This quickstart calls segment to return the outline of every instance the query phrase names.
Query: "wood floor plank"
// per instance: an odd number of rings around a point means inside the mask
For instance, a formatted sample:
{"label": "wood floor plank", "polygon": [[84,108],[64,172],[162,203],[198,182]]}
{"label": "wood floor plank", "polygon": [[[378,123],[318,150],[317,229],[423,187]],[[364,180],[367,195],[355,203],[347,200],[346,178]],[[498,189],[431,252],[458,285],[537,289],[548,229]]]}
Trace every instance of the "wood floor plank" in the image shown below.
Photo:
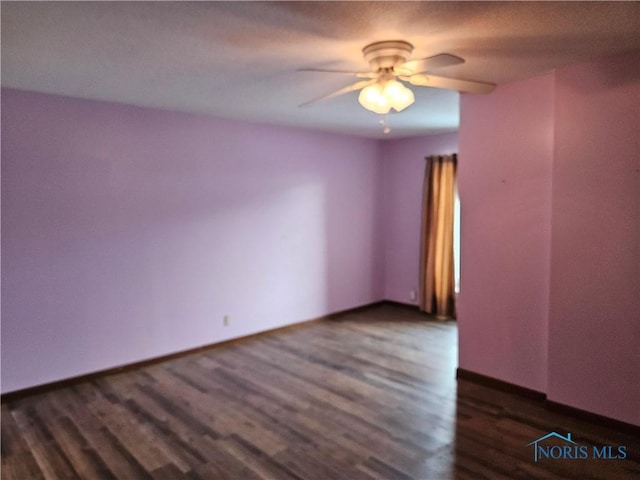
{"label": "wood floor plank", "polygon": [[102,382],[96,385],[82,385],[78,387],[78,392],[84,392],[83,398],[87,399],[87,390],[97,391],[99,393],[107,391],[107,395],[94,395],[87,405],[90,411],[104,424],[103,433],[106,433],[124,447],[139,464],[148,472],[159,469],[172,462],[157,447],[150,426],[142,423],[132,415],[118,401],[109,401],[112,395],[106,388],[106,383]]}
{"label": "wood floor plank", "polygon": [[[300,480],[344,480],[587,479],[640,479],[640,447],[638,439],[625,432],[546,410],[541,403],[454,377],[457,363],[456,323],[436,322],[410,309],[383,304],[369,309],[225,344],[194,353],[2,404],[2,479],[79,479]],[[583,445],[627,445],[628,458],[620,460],[534,460],[529,442],[551,431],[570,433]]]}
{"label": "wood floor plank", "polygon": [[98,454],[88,443],[82,434],[68,416],[57,413],[55,409],[47,409],[47,420],[51,427],[63,453],[73,466],[79,477],[83,478],[108,479],[115,479],[117,478]]}
{"label": "wood floor plank", "polygon": [[50,394],[50,402],[60,410],[67,412],[74,412],[69,416],[87,441],[99,454],[116,478],[133,478],[148,479],[152,478],[135,458],[104,425],[100,419],[93,415],[87,407],[86,403],[81,401],[80,396],[74,393],[73,389],[62,389]]}
{"label": "wood floor plank", "polygon": [[223,445],[225,441],[221,439],[217,441],[205,436],[198,442],[197,447],[203,455],[207,458],[207,462],[196,469],[195,472],[200,478],[206,479],[237,480],[235,479],[258,480],[262,478],[248,466],[235,456],[230,453]]}
{"label": "wood floor plank", "polygon": [[78,474],[71,463],[62,451],[57,441],[43,424],[32,406],[29,406],[23,410],[16,410],[11,412],[16,422],[22,433],[24,440],[29,447],[45,479],[70,478],[79,478]]}
{"label": "wood floor plank", "polygon": [[232,434],[224,443],[223,448],[254,472],[262,479],[267,480],[302,480],[302,478],[287,468],[276,461],[275,457],[281,450],[274,455],[270,455],[236,434]]}
{"label": "wood floor plank", "polygon": [[7,406],[3,404],[2,409],[1,434],[1,451],[2,457],[1,470],[7,478],[18,478],[43,479],[44,477],[29,446],[26,442],[19,427],[16,423]]}

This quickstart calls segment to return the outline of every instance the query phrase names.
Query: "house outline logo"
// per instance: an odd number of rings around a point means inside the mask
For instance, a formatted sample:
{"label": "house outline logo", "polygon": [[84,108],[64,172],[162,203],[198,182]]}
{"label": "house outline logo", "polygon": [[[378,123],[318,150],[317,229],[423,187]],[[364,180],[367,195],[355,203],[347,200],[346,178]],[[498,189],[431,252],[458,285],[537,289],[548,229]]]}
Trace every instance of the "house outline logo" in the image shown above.
{"label": "house outline logo", "polygon": [[556,432],[551,432],[527,444],[528,446],[534,445],[534,462],[538,462],[538,443],[552,437],[560,438],[561,440],[572,444],[577,445],[571,438],[571,433],[567,433],[567,436],[565,437],[561,435]]}

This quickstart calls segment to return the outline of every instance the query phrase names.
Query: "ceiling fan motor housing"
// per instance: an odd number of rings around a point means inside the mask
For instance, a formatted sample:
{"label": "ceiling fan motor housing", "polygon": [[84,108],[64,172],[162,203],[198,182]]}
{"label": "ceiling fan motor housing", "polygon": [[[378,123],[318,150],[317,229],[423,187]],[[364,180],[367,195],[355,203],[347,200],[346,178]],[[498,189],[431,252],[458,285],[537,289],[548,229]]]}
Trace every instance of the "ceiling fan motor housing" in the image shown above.
{"label": "ceiling fan motor housing", "polygon": [[405,41],[396,40],[398,41],[386,41],[376,42],[368,45],[362,49],[364,57],[369,63],[373,71],[378,71],[395,67],[405,63],[409,58],[413,50],[413,45]]}

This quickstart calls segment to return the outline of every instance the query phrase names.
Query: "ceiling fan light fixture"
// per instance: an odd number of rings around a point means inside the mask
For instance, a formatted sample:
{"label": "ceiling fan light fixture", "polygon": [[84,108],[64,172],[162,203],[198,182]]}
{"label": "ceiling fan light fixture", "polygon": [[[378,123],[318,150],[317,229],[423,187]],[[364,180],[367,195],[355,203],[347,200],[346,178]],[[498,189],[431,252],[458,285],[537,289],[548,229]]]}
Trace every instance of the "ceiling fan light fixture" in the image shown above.
{"label": "ceiling fan light fixture", "polygon": [[359,103],[366,109],[378,114],[387,114],[392,108],[398,112],[403,110],[416,101],[413,92],[398,81],[393,79],[381,83],[377,83],[366,87],[361,90],[358,99]]}
{"label": "ceiling fan light fixture", "polygon": [[358,99],[359,103],[366,109],[375,113],[381,114],[385,114],[389,112],[392,107],[384,94],[383,84],[377,83],[366,87],[361,90]]}
{"label": "ceiling fan light fixture", "polygon": [[402,83],[396,80],[389,80],[384,86],[384,95],[388,100],[392,108],[399,112],[403,110],[415,102],[415,98],[413,93],[409,88],[405,87]]}

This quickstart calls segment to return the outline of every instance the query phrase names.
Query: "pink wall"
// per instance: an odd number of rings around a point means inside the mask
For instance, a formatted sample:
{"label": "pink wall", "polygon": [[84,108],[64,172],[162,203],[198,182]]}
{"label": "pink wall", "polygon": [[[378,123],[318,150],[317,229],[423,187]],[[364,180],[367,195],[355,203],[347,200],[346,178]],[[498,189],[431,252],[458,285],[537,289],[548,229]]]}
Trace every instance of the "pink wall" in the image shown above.
{"label": "pink wall", "polygon": [[462,204],[462,279],[458,310],[460,367],[547,393],[548,399],[640,426],[640,153],[640,55],[633,55],[566,67],[545,76],[501,86],[490,96],[462,96],[461,107],[459,186]]}
{"label": "pink wall", "polygon": [[457,133],[449,133],[382,142],[381,148],[382,154],[383,209],[384,241],[384,298],[404,303],[418,303],[410,299],[410,292],[418,289],[422,191],[425,166],[425,157],[429,155],[457,153],[458,149]]}
{"label": "pink wall", "polygon": [[559,69],[556,74],[556,102],[551,253],[551,287],[549,325],[549,378],[548,397],[552,400],[635,424],[640,424],[640,54]]}
{"label": "pink wall", "polygon": [[489,96],[463,95],[461,99],[460,154],[458,183],[461,202],[461,283],[458,301],[459,346],[459,367],[539,391],[546,391],[548,301],[551,210],[551,176],[553,145],[553,75],[546,75],[499,87]]}
{"label": "pink wall", "polygon": [[[373,140],[256,125],[197,116],[2,89],[2,392],[7,392],[281,326],[382,299],[379,230],[379,144]],[[231,325],[223,328],[223,315],[230,315]]]}

